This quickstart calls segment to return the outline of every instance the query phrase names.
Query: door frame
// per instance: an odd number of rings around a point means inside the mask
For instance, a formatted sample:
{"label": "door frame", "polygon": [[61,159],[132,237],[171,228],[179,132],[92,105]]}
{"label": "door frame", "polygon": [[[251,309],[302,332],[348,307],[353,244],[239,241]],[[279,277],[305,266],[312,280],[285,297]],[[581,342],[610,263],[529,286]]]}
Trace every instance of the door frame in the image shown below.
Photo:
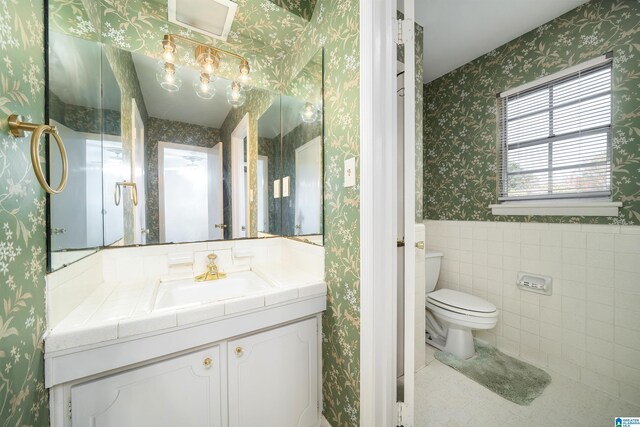
{"label": "door frame", "polygon": [[[360,295],[361,315],[360,322],[360,425],[382,427],[396,425],[397,417],[396,363],[397,359],[397,255],[396,251],[397,227],[397,211],[394,203],[396,190],[397,156],[395,141],[397,137],[397,90],[396,39],[398,32],[396,25],[397,0],[372,0],[372,2],[360,2],[360,268],[361,272]],[[411,215],[404,228],[410,226],[412,231],[405,234],[405,247],[414,248],[415,197],[405,197],[405,219]],[[405,139],[405,181],[412,172],[415,187],[415,132],[406,132],[414,137]],[[411,25],[406,33],[413,34],[414,8],[413,0],[404,0],[405,18]],[[410,391],[404,421],[405,427],[413,424],[413,396]],[[405,67],[405,90],[415,92],[415,71],[407,73],[409,67]],[[415,104],[405,109],[405,124],[411,114],[415,121]],[[415,257],[405,253],[405,272],[410,265],[415,265]],[[406,43],[405,58],[412,58],[416,47]],[[406,355],[413,361],[414,351],[405,352],[405,370],[408,365]],[[413,324],[409,329],[405,328],[405,336],[412,338]],[[405,285],[405,296],[416,290]],[[408,195],[413,187],[409,184],[405,189]]]}
{"label": "door frame", "polygon": [[[257,165],[260,161],[264,161],[264,188],[258,188],[258,192],[262,191],[264,195],[264,202],[265,206],[263,206],[265,212],[266,229],[269,230],[269,157],[265,155],[257,155]],[[260,209],[259,196],[256,202],[258,205],[257,209]],[[259,233],[260,226],[258,223],[258,228],[255,232]]]}
{"label": "door frame", "polygon": [[[134,244],[146,244],[147,233],[142,231],[146,229],[146,196],[145,179],[146,173],[144,145],[145,147],[145,125],[137,105],[136,99],[132,97],[132,129],[131,172],[131,181],[136,183],[139,203],[133,210],[134,238]],[[136,163],[139,163],[142,172],[140,182],[137,181],[136,170]],[[142,141],[138,141],[138,135],[141,135]],[[138,160],[138,150],[142,157]]]}
{"label": "door frame", "polygon": [[[232,238],[246,237],[250,236],[250,206],[248,194],[244,185],[245,181],[244,176],[244,153],[245,149],[244,142],[245,137],[249,142],[249,113],[246,113],[235,128],[231,134],[231,160],[232,192],[232,215],[231,232]],[[246,207],[244,215],[246,223],[244,233],[238,226],[242,221],[242,214],[240,202],[244,198]],[[249,174],[251,160],[249,150],[247,150],[247,174]],[[248,175],[247,182],[250,182]]]}

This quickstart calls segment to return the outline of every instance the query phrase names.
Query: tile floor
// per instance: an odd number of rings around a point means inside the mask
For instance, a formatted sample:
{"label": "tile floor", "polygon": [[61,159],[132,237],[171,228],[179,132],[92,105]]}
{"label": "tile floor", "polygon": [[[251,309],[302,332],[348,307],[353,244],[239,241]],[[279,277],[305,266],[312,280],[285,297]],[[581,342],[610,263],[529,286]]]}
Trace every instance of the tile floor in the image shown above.
{"label": "tile floor", "polygon": [[492,426],[523,426],[540,427],[563,426],[584,426],[603,427],[614,426],[614,416],[633,416],[640,417],[640,407],[612,398],[601,392],[550,371],[552,381],[543,394],[527,406],[521,406],[506,400],[435,359],[433,355],[435,350],[427,344],[426,349],[428,365],[417,373],[415,378],[416,396],[415,427]]}

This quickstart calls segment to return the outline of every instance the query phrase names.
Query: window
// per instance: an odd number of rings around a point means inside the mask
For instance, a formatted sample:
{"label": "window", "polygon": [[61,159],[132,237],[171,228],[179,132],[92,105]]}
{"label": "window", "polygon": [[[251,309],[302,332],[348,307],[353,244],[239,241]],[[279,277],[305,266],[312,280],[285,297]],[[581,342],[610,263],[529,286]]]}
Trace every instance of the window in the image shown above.
{"label": "window", "polygon": [[578,71],[570,70],[561,76],[551,76],[513,90],[501,94],[499,115],[502,162],[499,196],[499,201],[583,198],[608,198],[611,194],[611,138],[612,68],[609,56],[594,60],[600,64],[594,65],[592,60]]}

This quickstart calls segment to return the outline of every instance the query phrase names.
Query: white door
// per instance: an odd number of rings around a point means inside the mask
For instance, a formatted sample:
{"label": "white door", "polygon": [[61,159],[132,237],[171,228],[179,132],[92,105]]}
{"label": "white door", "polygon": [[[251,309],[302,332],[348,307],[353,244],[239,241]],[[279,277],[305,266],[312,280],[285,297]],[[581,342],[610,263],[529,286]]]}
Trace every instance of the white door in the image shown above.
{"label": "white door", "polygon": [[322,210],[322,149],[321,138],[317,137],[296,149],[295,154],[296,164],[295,187],[295,235],[311,235],[320,233]]}
{"label": "white door", "polygon": [[320,375],[318,335],[318,318],[311,319],[228,342],[228,359],[229,427],[277,426],[282,427],[308,427],[318,425],[320,417]]}
{"label": "white door", "polygon": [[220,348],[216,346],[206,349],[75,386],[71,387],[71,402],[72,426],[77,427],[219,427],[223,425],[223,405],[221,389],[221,367]]}
{"label": "white door", "polygon": [[132,99],[132,121],[133,125],[132,132],[133,139],[132,160],[132,172],[133,182],[135,182],[138,194],[138,204],[135,208],[134,234],[134,244],[145,244],[148,232],[146,228],[145,166],[144,146],[145,142],[144,125],[135,100],[136,99]]}
{"label": "white door", "polygon": [[214,226],[221,221],[222,213],[222,194],[221,147],[208,148],[191,146],[180,144],[160,142],[158,146],[160,227],[160,238],[162,243],[212,240],[222,238],[222,230]]}

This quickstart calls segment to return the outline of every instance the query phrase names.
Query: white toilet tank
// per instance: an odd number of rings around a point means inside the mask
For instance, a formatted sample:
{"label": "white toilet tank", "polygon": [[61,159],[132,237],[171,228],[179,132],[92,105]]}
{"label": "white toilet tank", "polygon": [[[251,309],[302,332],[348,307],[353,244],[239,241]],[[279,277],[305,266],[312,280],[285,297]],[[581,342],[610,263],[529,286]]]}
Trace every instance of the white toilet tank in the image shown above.
{"label": "white toilet tank", "polygon": [[426,282],[425,293],[433,292],[437,284],[439,276],[441,264],[441,260],[443,256],[443,252],[429,251],[425,251],[425,268]]}

